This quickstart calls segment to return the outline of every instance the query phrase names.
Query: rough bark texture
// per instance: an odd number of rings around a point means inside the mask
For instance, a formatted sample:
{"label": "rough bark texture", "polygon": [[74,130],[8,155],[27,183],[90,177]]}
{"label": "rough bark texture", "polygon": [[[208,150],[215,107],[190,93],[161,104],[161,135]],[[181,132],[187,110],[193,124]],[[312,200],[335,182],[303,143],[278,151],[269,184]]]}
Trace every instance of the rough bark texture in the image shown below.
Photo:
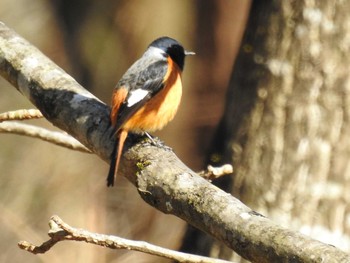
{"label": "rough bark texture", "polygon": [[[269,4],[257,4],[252,14],[257,23],[250,27],[250,38],[241,46],[256,65],[239,78],[251,78],[257,81],[256,87],[258,98],[247,124],[247,142],[239,153],[235,151],[235,158],[240,159],[236,167],[237,175],[235,181],[235,188],[242,200],[286,225],[302,229],[328,242],[340,240],[334,243],[350,249],[350,242],[346,237],[349,233],[349,195],[350,157],[349,153],[350,141],[349,133],[350,125],[350,80],[349,76],[350,52],[350,19],[347,11],[350,7],[350,2],[328,1],[306,1],[302,2],[280,1],[273,1]],[[319,235],[317,228],[323,232],[331,231],[325,236]]]}
{"label": "rough bark texture", "polygon": [[[165,213],[170,213],[179,217],[213,236],[234,250],[242,256],[255,262],[331,262],[342,262],[350,261],[350,257],[334,247],[310,239],[298,233],[283,229],[277,225],[253,211],[236,199],[211,184],[187,168],[169,149],[152,146],[137,137],[129,139],[127,148],[121,166],[121,171],[137,188],[142,198],[151,205]],[[110,125],[108,116],[109,108],[85,90],[42,54],[4,25],[0,23],[0,73],[16,87],[40,109],[46,118],[58,127],[70,133],[103,159],[107,160],[112,150]]]}
{"label": "rough bark texture", "polygon": [[[166,213],[170,213],[179,217],[219,240],[245,258],[255,262],[347,262],[350,258],[346,253],[326,255],[335,248],[316,242],[310,242],[302,235],[296,232],[284,230],[259,214],[251,210],[239,201],[203,179],[190,170],[167,149],[152,150],[153,147],[146,147],[142,145],[135,145],[125,155],[126,160],[123,164],[122,169],[129,180],[135,184],[142,198],[149,204]],[[139,160],[136,166],[134,160]]]}
{"label": "rough bark texture", "polygon": [[297,229],[316,238],[350,251],[349,230],[349,154],[350,138],[348,134],[350,122],[349,93],[350,36],[348,11],[350,3],[346,1],[253,1],[252,8],[245,35],[232,77],[228,97],[228,103],[220,132],[232,135],[222,144],[229,146],[221,151],[224,156],[232,150],[235,173],[234,184],[234,194],[245,203],[283,225]]}

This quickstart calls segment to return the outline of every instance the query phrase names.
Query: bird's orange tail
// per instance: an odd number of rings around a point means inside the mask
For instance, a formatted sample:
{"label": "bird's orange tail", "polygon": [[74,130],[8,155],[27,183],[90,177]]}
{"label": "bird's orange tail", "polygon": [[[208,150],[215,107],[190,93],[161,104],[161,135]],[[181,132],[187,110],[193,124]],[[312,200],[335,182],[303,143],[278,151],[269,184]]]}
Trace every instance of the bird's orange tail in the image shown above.
{"label": "bird's orange tail", "polygon": [[118,134],[119,139],[117,139],[111,156],[111,160],[110,167],[107,179],[107,186],[113,186],[117,174],[121,156],[122,153],[125,140],[127,138],[128,132],[128,131],[122,129]]}

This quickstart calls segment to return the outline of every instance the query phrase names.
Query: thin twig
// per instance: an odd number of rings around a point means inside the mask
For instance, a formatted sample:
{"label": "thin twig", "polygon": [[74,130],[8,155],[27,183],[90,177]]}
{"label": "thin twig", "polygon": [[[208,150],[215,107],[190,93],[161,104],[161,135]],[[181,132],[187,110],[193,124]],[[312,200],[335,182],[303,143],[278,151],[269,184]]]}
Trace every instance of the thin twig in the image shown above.
{"label": "thin twig", "polygon": [[91,153],[91,151],[74,138],[67,134],[60,132],[51,131],[43,128],[27,124],[16,122],[2,122],[0,125],[0,133],[9,133],[28,136],[41,139],[48,142],[71,149],[87,153]]}
{"label": "thin twig", "polygon": [[0,122],[11,120],[19,120],[34,119],[43,118],[43,116],[41,112],[37,109],[23,109],[19,110],[5,112],[0,114]]}
{"label": "thin twig", "polygon": [[24,241],[19,242],[18,245],[21,249],[25,250],[34,254],[44,253],[51,249],[58,242],[66,240],[77,241],[83,241],[89,243],[114,249],[124,249],[137,251],[166,258],[180,262],[203,263],[228,263],[229,261],[188,254],[164,248],[142,241],[138,241],[130,240],[115,236],[93,233],[83,229],[78,229],[70,226],[57,216],[52,216],[49,222],[50,229],[49,232],[50,239],[38,246],[31,244],[30,242]]}

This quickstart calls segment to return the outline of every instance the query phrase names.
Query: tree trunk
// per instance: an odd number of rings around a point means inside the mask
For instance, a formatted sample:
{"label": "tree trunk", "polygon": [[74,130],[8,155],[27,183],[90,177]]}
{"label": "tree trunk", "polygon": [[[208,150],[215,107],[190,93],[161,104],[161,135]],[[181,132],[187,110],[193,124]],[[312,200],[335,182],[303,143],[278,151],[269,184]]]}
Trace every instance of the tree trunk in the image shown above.
{"label": "tree trunk", "polygon": [[350,19],[346,12],[350,7],[350,2],[328,1],[312,1],[296,2],[295,1],[253,1],[249,20],[246,31],[230,82],[225,112],[213,144],[211,156],[216,156],[219,163],[231,156],[234,166],[233,192],[247,205],[285,226],[297,229],[318,239],[349,251],[350,243],[346,236],[349,232],[349,204],[350,152],[350,138],[347,131],[350,130],[350,88],[348,66],[350,62]]}
{"label": "tree trunk", "polygon": [[[350,19],[346,10],[350,9],[350,2],[326,1],[306,1],[302,3],[293,3],[289,1],[273,1],[268,4],[256,1],[257,8],[253,9],[252,18],[257,20],[256,26],[248,28],[249,33],[262,43],[248,37],[242,46],[242,51],[248,54],[255,65],[251,70],[237,78],[256,79],[257,101],[242,129],[247,131],[247,139],[245,144],[238,144],[234,149],[235,166],[236,174],[234,182],[234,191],[246,204],[251,205],[260,212],[265,213],[279,223],[293,227],[324,241],[349,250],[349,244],[345,235],[349,234],[348,211],[350,167],[350,138],[348,134],[350,127],[350,81],[348,68],[350,63]],[[232,86],[240,84],[233,76]]]}

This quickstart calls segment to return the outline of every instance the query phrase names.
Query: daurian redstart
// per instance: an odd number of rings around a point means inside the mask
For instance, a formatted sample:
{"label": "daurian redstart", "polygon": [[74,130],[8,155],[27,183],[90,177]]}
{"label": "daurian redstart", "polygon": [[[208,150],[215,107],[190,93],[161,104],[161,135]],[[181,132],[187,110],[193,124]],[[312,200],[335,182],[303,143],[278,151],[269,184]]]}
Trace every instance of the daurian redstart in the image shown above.
{"label": "daurian redstart", "polygon": [[117,139],[112,153],[109,173],[107,179],[107,186],[113,186],[123,148],[124,143],[129,131],[138,133],[155,131],[161,129],[170,121],[174,118],[181,100],[182,92],[182,85],[181,74],[184,68],[185,55],[194,55],[195,53],[184,50],[183,46],[174,39],[167,37],[162,37],[153,41],[148,47],[143,56],[130,67],[117,84],[112,95],[112,107],[110,116],[112,125]]}

